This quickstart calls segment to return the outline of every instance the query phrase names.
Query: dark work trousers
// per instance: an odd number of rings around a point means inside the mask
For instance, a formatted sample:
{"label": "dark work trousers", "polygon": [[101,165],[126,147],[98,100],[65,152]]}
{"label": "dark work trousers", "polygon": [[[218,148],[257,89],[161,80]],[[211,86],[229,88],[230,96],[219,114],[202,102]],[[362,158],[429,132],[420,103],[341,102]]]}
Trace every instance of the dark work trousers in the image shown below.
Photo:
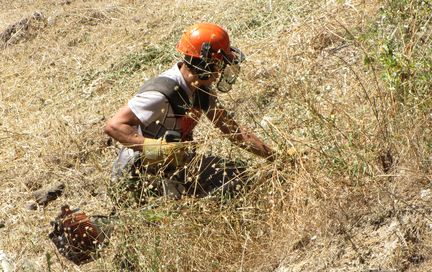
{"label": "dark work trousers", "polygon": [[195,155],[189,156],[189,162],[184,168],[178,169],[173,169],[168,167],[163,169],[159,166],[148,166],[142,165],[140,158],[140,153],[124,147],[120,152],[113,166],[112,177],[113,187],[121,185],[122,190],[134,191],[134,197],[137,202],[145,202],[147,196],[160,196],[165,194],[161,188],[162,182],[167,182],[178,189],[181,194],[198,197],[203,197],[211,195],[232,196],[238,191],[242,189],[246,181],[245,164],[241,162],[234,162],[229,160],[214,156]]}

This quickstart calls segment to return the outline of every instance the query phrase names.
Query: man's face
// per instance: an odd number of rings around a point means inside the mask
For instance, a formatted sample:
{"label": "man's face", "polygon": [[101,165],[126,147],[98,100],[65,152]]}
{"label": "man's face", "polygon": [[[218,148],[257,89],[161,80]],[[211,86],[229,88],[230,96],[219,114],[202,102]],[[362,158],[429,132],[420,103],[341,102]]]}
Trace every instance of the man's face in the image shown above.
{"label": "man's face", "polygon": [[202,79],[198,79],[198,85],[201,86],[205,87],[209,87],[218,80],[219,76],[220,76],[220,72],[214,72],[210,74],[209,73],[210,77],[209,78],[204,80]]}
{"label": "man's face", "polygon": [[210,72],[205,75],[209,77],[206,79],[198,79],[198,82],[200,86],[206,87],[210,87],[213,83],[217,81],[221,74],[223,68],[223,64],[221,61],[217,60],[215,62],[209,65],[211,72]]}

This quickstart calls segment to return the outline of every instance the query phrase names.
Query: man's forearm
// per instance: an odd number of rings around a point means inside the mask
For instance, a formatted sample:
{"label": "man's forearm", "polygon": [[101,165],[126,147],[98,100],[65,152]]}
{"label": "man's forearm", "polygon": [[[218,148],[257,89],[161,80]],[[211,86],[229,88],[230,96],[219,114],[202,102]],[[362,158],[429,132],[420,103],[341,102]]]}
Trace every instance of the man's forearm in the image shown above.
{"label": "man's forearm", "polygon": [[273,157],[274,153],[271,148],[266,145],[262,140],[255,135],[244,128],[239,127],[236,133],[230,137],[231,141],[242,148],[250,152],[262,157],[270,159]]}
{"label": "man's forearm", "polygon": [[131,148],[136,151],[142,151],[142,145],[144,141],[144,137],[138,134],[136,129],[135,128],[125,124],[108,124],[105,129],[105,133],[106,133],[114,139],[116,140],[125,146]]}
{"label": "man's forearm", "polygon": [[248,131],[244,128],[240,127],[228,114],[225,109],[219,108],[220,109],[215,109],[208,112],[207,116],[215,125],[217,127],[235,144],[240,147],[259,156],[264,157],[270,160],[274,159],[274,152],[260,139],[253,134]]}

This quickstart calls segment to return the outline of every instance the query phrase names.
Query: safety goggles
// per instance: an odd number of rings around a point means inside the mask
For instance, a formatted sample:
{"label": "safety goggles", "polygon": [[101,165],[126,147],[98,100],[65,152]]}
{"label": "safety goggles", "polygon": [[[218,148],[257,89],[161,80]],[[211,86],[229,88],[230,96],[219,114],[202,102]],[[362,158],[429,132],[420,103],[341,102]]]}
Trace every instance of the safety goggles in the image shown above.
{"label": "safety goggles", "polygon": [[240,72],[240,67],[241,63],[245,60],[245,56],[241,50],[235,47],[231,47],[231,52],[232,58],[229,60],[228,56],[224,55],[224,60],[225,60],[223,68],[221,75],[217,84],[217,89],[222,92],[225,93],[229,92],[232,88],[233,85],[236,81]]}

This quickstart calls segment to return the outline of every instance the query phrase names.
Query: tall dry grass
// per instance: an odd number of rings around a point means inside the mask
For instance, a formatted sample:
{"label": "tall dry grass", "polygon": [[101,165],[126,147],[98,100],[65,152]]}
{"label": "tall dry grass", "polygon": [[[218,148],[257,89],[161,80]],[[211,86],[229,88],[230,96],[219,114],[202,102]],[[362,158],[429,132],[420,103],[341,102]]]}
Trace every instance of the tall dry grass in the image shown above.
{"label": "tall dry grass", "polygon": [[[13,42],[2,48],[0,60],[0,153],[2,160],[0,167],[0,220],[6,227],[0,229],[0,250],[4,251],[17,271],[117,271],[121,263],[127,262],[144,271],[428,271],[430,266],[431,147],[431,4],[427,1],[256,1],[210,3],[205,1],[72,1],[21,1],[1,2],[0,31],[37,11],[43,13],[43,20],[31,21],[29,27],[21,29]],[[268,163],[234,147],[203,119],[198,129],[199,151],[249,161],[250,188],[234,199],[183,199],[179,201],[156,199],[147,207],[132,207],[120,210],[111,241],[98,260],[80,267],[74,265],[60,256],[48,239],[49,223],[65,202],[90,214],[108,214],[112,206],[107,190],[111,164],[117,149],[102,132],[105,121],[137,91],[142,82],[169,67],[178,58],[174,46],[184,27],[198,21],[212,21],[225,26],[231,34],[234,43],[248,54],[241,78],[232,92],[221,96],[221,101],[235,116],[238,122],[251,128],[282,154],[275,163]],[[56,182],[65,182],[67,191],[60,199],[35,211],[26,210],[26,203],[32,200],[31,192]],[[299,152],[290,158],[284,151],[293,145]]]}

